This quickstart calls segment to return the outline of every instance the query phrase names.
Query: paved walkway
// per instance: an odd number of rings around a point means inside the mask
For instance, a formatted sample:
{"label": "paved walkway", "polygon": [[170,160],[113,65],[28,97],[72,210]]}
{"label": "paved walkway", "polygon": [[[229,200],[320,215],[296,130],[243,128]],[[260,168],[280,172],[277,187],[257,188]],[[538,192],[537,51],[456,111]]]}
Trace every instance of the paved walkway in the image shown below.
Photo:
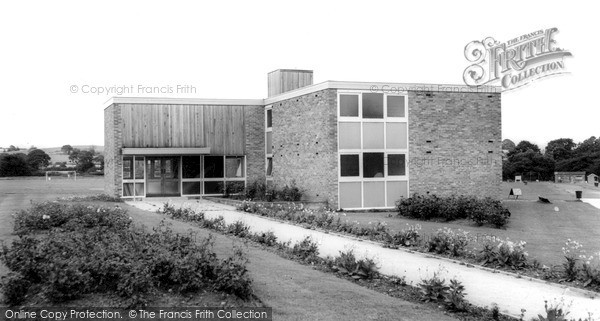
{"label": "paved walkway", "polygon": [[[227,224],[242,220],[254,232],[273,231],[280,241],[290,241],[294,243],[309,235],[318,243],[321,256],[336,256],[340,250],[353,248],[357,256],[375,258],[380,267],[380,272],[386,275],[404,276],[409,283],[418,284],[423,278],[430,277],[436,272],[444,279],[456,278],[464,284],[468,300],[475,305],[486,307],[497,304],[501,312],[513,316],[519,316],[522,308],[526,309],[526,320],[540,314],[544,315],[544,300],[551,302],[562,300],[569,306],[570,318],[586,318],[589,312],[596,316],[600,316],[600,294],[537,280],[520,278],[515,275],[503,272],[493,273],[489,270],[477,267],[469,267],[450,260],[438,258],[424,254],[401,250],[386,249],[377,244],[344,236],[312,230],[237,211],[233,207],[202,200],[192,200],[174,199],[169,201],[174,205],[205,212],[207,218],[223,216]],[[162,206],[167,199],[154,199],[127,203],[141,209],[155,211]]]}

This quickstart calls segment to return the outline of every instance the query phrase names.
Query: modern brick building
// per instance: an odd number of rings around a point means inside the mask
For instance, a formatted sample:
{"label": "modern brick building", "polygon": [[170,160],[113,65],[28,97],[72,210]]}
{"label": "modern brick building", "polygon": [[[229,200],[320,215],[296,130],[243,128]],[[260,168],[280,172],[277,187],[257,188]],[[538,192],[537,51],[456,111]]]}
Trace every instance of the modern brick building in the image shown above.
{"label": "modern brick building", "polygon": [[125,198],[164,196],[197,196],[222,194],[225,187],[233,191],[255,181],[282,186],[294,182],[303,192],[307,201],[326,201],[334,208],[352,209],[393,207],[396,200],[414,193],[457,194],[498,197],[501,193],[501,94],[496,87],[478,88],[463,86],[328,81],[317,84],[312,83],[312,70],[277,70],[268,74],[268,98],[254,100],[133,98],[115,97],[108,101],[105,111],[105,188],[107,193]]}

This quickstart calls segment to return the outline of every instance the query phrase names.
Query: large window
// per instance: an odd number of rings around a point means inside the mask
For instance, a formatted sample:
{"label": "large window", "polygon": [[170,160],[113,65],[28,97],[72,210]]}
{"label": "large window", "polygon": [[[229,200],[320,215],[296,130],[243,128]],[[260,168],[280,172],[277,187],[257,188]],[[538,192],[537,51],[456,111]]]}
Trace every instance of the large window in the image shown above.
{"label": "large window", "polygon": [[199,195],[203,194],[202,185],[202,158],[199,154],[194,156],[181,156],[182,166],[182,195]]}
{"label": "large window", "polygon": [[357,208],[391,208],[399,198],[408,196],[408,168],[407,164],[408,146],[408,104],[406,94],[398,93],[393,94],[348,90],[339,90],[338,95],[338,132],[339,178],[338,191],[339,207],[348,209]]}
{"label": "large window", "polygon": [[273,120],[273,111],[272,106],[266,106],[265,113],[265,170],[266,182],[267,184],[272,183],[273,159],[273,130],[272,126]]}
{"label": "large window", "polygon": [[244,191],[245,185],[245,156],[203,156],[204,174],[204,190],[203,194],[211,195],[212,194],[236,194]]}
{"label": "large window", "polygon": [[144,176],[145,174],[144,157],[135,156],[124,156],[123,159],[122,176],[123,174],[122,195],[124,197],[145,197],[145,191]]}

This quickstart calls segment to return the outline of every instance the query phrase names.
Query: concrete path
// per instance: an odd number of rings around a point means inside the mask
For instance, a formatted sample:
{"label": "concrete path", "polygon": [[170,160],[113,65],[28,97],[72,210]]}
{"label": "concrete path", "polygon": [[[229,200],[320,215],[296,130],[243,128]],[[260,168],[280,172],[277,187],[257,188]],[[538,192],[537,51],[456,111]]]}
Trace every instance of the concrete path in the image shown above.
{"label": "concrete path", "polygon": [[[386,275],[403,276],[412,284],[417,284],[424,278],[430,277],[435,273],[446,279],[455,278],[462,282],[465,287],[468,300],[475,305],[487,307],[497,303],[502,313],[518,317],[522,309],[526,309],[526,320],[540,314],[544,315],[544,301],[557,302],[563,299],[568,308],[570,318],[586,318],[589,312],[596,316],[600,316],[600,296],[596,293],[537,280],[520,278],[515,275],[503,272],[495,273],[488,269],[477,267],[469,267],[449,260],[403,250],[386,249],[377,244],[352,238],[347,236],[332,234],[308,229],[237,211],[233,207],[204,200],[190,200],[174,199],[168,201],[176,206],[190,208],[196,211],[203,211],[208,218],[223,216],[227,224],[242,220],[254,232],[273,231],[280,241],[297,242],[310,235],[318,244],[321,256],[336,256],[340,250],[353,248],[357,256],[374,258],[380,266],[380,272]],[[143,210],[156,211],[169,199],[153,199],[138,202],[127,203]]]}
{"label": "concrete path", "polygon": [[584,198],[581,199],[581,200],[599,209],[600,209],[600,199]]}

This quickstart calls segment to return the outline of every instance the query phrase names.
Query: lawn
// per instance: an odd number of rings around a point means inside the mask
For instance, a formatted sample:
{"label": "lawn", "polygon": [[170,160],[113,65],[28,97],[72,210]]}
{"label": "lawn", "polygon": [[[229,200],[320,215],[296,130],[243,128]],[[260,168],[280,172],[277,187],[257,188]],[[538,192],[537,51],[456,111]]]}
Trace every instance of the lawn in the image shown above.
{"label": "lawn", "polygon": [[[537,183],[533,182],[526,185],[522,183],[503,183],[503,192],[507,197],[511,187],[521,188],[524,195],[517,200],[506,200],[502,203],[510,210],[511,216],[508,225],[503,229],[498,229],[486,226],[477,226],[470,221],[464,220],[449,222],[443,222],[421,221],[397,216],[395,212],[349,212],[345,213],[347,221],[356,221],[362,224],[375,224],[380,221],[386,222],[391,231],[398,231],[410,225],[418,224],[422,225],[422,233],[426,235],[431,234],[444,227],[469,231],[471,235],[480,239],[485,236],[494,236],[502,238],[509,238],[514,241],[527,241],[526,249],[531,259],[536,258],[544,264],[549,265],[559,264],[563,262],[562,248],[567,239],[573,239],[582,243],[587,253],[598,253],[600,249],[600,210],[586,203],[575,201],[575,190],[584,190],[584,197],[600,197],[600,188],[591,187],[584,183],[579,185],[571,184],[557,184],[545,182]],[[550,199],[553,204],[546,204],[535,201],[539,194]]]}

